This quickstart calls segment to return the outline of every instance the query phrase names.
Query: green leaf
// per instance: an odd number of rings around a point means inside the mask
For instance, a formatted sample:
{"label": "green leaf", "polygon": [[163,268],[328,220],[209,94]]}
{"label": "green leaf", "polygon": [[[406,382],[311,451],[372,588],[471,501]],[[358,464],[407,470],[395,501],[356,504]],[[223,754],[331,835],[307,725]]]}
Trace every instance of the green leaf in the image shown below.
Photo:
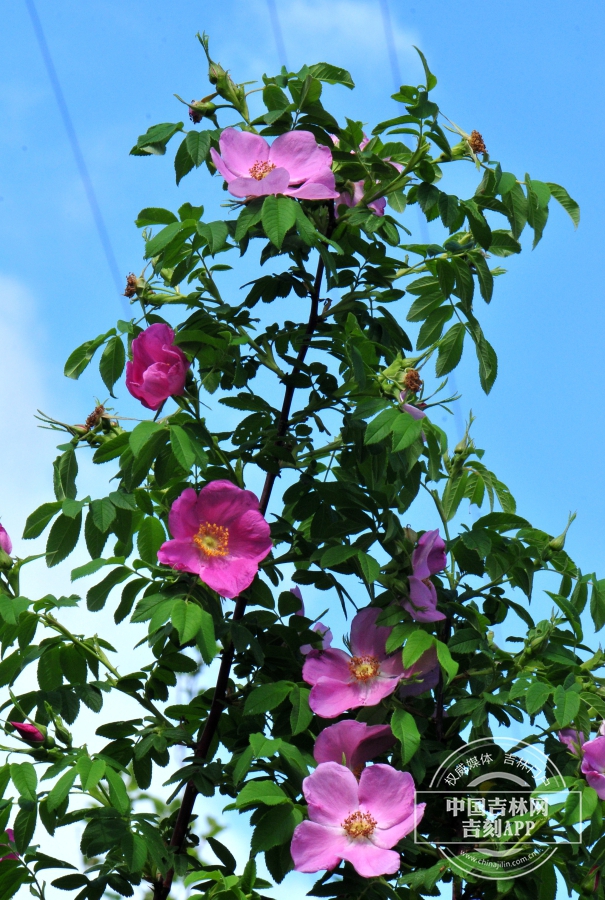
{"label": "green leaf", "polygon": [[421,182],[418,186],[417,193],[418,202],[423,212],[427,213],[438,203],[440,194],[441,193],[435,185],[425,182]]}
{"label": "green leaf", "polygon": [[470,200],[464,202],[464,207],[472,234],[475,240],[483,249],[488,250],[491,245],[492,232],[482,212],[474,201]]}
{"label": "green leaf", "polygon": [[290,723],[292,735],[297,735],[305,731],[309,726],[313,718],[313,714],[309,706],[309,700],[310,690],[306,688],[302,688],[295,684],[290,693],[290,701],[292,704],[292,709],[290,717]]}
{"label": "green leaf", "polygon": [[446,676],[445,683],[448,684],[457,673],[459,668],[459,664],[453,660],[448,646],[443,642],[436,640],[435,644],[439,663]]}
{"label": "green leaf", "polygon": [[439,258],[436,262],[438,282],[441,290],[446,298],[450,296],[455,287],[456,275],[454,268],[447,260]]}
{"label": "green leaf", "polygon": [[154,434],[163,429],[164,425],[151,421],[143,421],[137,425],[129,435],[129,444],[135,457],[139,455],[146,443],[151,439]]}
{"label": "green leaf", "polygon": [[328,548],[323,554],[320,561],[320,565],[324,568],[330,568],[341,564],[353,557],[357,555],[357,548],[349,545],[340,545]]}
{"label": "green leaf", "polygon": [[454,195],[449,195],[444,192],[440,192],[438,202],[440,216],[444,226],[451,229],[457,223],[460,213],[460,209],[458,197]]}
{"label": "green leaf", "polygon": [[595,627],[595,632],[600,631],[605,623],[605,579],[597,580],[593,577],[592,582],[592,590],[590,604],[590,611]]}
{"label": "green leaf", "polygon": [[224,221],[219,220],[208,223],[197,223],[197,232],[206,240],[211,253],[213,255],[223,248],[228,236],[228,228]]}
{"label": "green leaf", "polygon": [[143,227],[151,225],[162,224],[166,225],[178,222],[176,215],[172,212],[163,208],[145,208],[139,212],[137,219],[134,221],[137,227]]}
{"label": "green leaf", "polygon": [[80,533],[82,521],[82,515],[81,513],[74,518],[71,518],[61,514],[55,521],[49,534],[46,546],[46,560],[48,568],[56,565],[66,558],[74,549],[78,541]]}
{"label": "green leaf", "polygon": [[194,639],[200,628],[202,620],[202,608],[196,603],[187,601],[177,600],[172,610],[171,621],[179,635],[180,644],[185,644]]}
{"label": "green leaf", "polygon": [[562,728],[571,724],[580,711],[581,701],[579,694],[573,691],[567,690],[560,684],[554,691],[555,712],[557,721]]}
{"label": "green leaf", "polygon": [[216,655],[218,650],[215,637],[214,624],[211,614],[202,609],[200,627],[196,638],[196,642],[199,650],[206,665],[210,665]]}
{"label": "green leaf", "polygon": [[430,92],[437,84],[437,79],[435,75],[431,73],[428,64],[424,55],[421,51],[417,46],[413,45],[420,58],[425,72],[426,80],[426,90]]}
{"label": "green leaf", "polygon": [[577,202],[571,198],[566,189],[559,185],[554,183],[547,182],[546,184],[549,189],[551,194],[562,206],[569,215],[576,227],[580,224],[580,208]]}
{"label": "green leaf", "polygon": [[497,193],[503,196],[512,190],[517,183],[516,175],[508,172],[503,172],[500,177],[497,188]]}
{"label": "green leaf", "polygon": [[417,339],[417,349],[425,349],[440,339],[445,323],[453,316],[453,308],[449,306],[442,306],[430,313],[426,320],[421,327]]}
{"label": "green leaf", "polygon": [[90,588],[86,598],[88,611],[98,611],[103,608],[112,589],[127,579],[132,573],[128,568],[121,566],[113,570],[99,583]]}
{"label": "green leaf", "polygon": [[401,411],[392,428],[392,448],[393,452],[400,452],[410,446],[421,437],[423,426],[422,419],[416,419],[405,411]]}
{"label": "green leaf", "polygon": [[296,204],[293,198],[270,195],[265,198],[262,209],[262,222],[265,233],[271,242],[280,250],[287,231],[295,224],[297,218],[296,211]]}
{"label": "green leaf", "polygon": [[177,425],[170,426],[170,440],[173,453],[179,463],[188,473],[196,460],[196,455],[190,439],[185,429]]}
{"label": "green leaf", "polygon": [[414,718],[410,713],[400,709],[396,709],[393,713],[391,720],[391,728],[395,737],[397,738],[401,745],[402,764],[406,765],[416,752],[420,744],[420,735]]}
{"label": "green leaf", "polygon": [[156,235],[146,243],[145,250],[145,258],[148,259],[155,257],[175,238],[184,227],[184,223],[180,222],[173,222],[165,227]]}
{"label": "green leaf", "polygon": [[150,127],[144,135],[139,136],[136,146],[130,151],[130,155],[161,155],[165,154],[167,144],[174,135],[183,129],[183,122],[178,123],[162,123]]}
{"label": "green leaf", "polygon": [[363,551],[359,550],[357,552],[357,558],[366,584],[371,585],[377,580],[380,574],[380,563],[372,557]]}
{"label": "green leaf", "polygon": [[130,809],[130,802],[127,790],[120,774],[109,766],[106,766],[105,777],[109,786],[109,790],[110,800],[112,804],[122,816],[127,815]]}
{"label": "green leaf", "polygon": [[403,650],[403,666],[407,669],[417,662],[423,654],[435,644],[435,637],[419,628],[408,637]]}
{"label": "green leaf", "polygon": [[39,536],[45,529],[48,524],[61,509],[62,505],[62,501],[56,501],[43,504],[27,517],[23,534],[23,539],[32,539]]}
{"label": "green leaf", "polygon": [[263,200],[261,198],[257,198],[245,206],[241,211],[237,220],[234,240],[241,241],[252,227],[261,221]]}
{"label": "green leaf", "polygon": [[174,159],[174,164],[176,179],[176,184],[178,185],[183,177],[194,168],[194,162],[187,148],[187,139],[185,138],[180,144]]}
{"label": "green leaf", "polygon": [[493,276],[483,256],[479,254],[472,256],[473,263],[476,269],[479,285],[481,295],[487,304],[490,302],[493,294]]}
{"label": "green leaf", "polygon": [[535,681],[529,687],[525,696],[525,703],[527,712],[531,716],[535,715],[538,711],[542,709],[553,690],[551,686],[539,681]]}
{"label": "green leaf", "polygon": [[109,498],[104,498],[91,501],[90,508],[93,521],[98,530],[103,533],[107,532],[116,517],[116,509],[112,502]]}
{"label": "green leaf", "polygon": [[492,231],[492,239],[490,245],[490,253],[500,257],[507,257],[521,252],[521,245],[510,232],[503,230]]}
{"label": "green leaf", "polygon": [[365,433],[364,440],[364,444],[369,445],[383,440],[392,432],[395,422],[400,418],[402,414],[398,407],[391,407],[383,411],[368,423]]}
{"label": "green leaf", "polygon": [[102,380],[108,389],[112,397],[114,397],[113,388],[116,382],[121,376],[123,372],[125,364],[125,352],[123,343],[121,338],[117,336],[109,340],[100,359],[99,368]]}
{"label": "green leaf", "polygon": [[198,167],[204,162],[208,154],[210,148],[211,140],[210,132],[207,130],[190,131],[185,140],[188,152],[195,166]]}
{"label": "green leaf", "polygon": [[19,853],[23,855],[30,846],[36,828],[37,816],[37,809],[36,804],[29,808],[21,808],[17,814],[13,826],[15,838],[15,844]]}
{"label": "green leaf", "polygon": [[306,215],[301,204],[295,204],[296,222],[300,236],[308,246],[313,246],[317,243],[318,237],[318,233],[313,223]]}
{"label": "green leaf", "polygon": [[52,647],[44,651],[38,660],[37,674],[38,684],[43,691],[53,691],[59,688],[63,682],[63,676],[60,655],[60,651],[58,647]]}
{"label": "green leaf", "polygon": [[545,593],[549,595],[561,610],[568,620],[572,627],[579,641],[583,641],[583,635],[581,623],[578,613],[570,601],[566,598],[558,594],[547,591]]}
{"label": "green leaf", "polygon": [[20,796],[31,801],[36,801],[37,797],[37,783],[38,785],[37,775],[34,767],[30,762],[26,762],[19,764],[10,764],[10,777]]}
{"label": "green leaf", "polygon": [[487,395],[490,392],[497,377],[497,357],[495,351],[491,345],[487,340],[480,329],[476,329],[473,333],[476,352],[479,363],[479,374],[481,386]]}
{"label": "green leaf", "polygon": [[275,782],[264,780],[248,781],[237,797],[235,805],[237,809],[241,809],[255,805],[261,805],[274,806],[285,803],[291,803],[284,791]]}
{"label": "green leaf", "polygon": [[355,85],[350,74],[347,70],[325,63],[319,63],[307,67],[312,77],[329,84],[340,84],[350,89],[354,89]]}
{"label": "green leaf", "polygon": [[148,516],[143,521],[139,529],[137,540],[137,546],[140,557],[143,561],[154,565],[158,565],[157,554],[160,547],[166,540],[166,534],[161,522],[156,517]]}
{"label": "green leaf", "polygon": [[51,790],[47,799],[47,804],[48,808],[51,812],[59,807],[68,795],[78,774],[75,767],[64,773]]}
{"label": "green leaf", "polygon": [[77,494],[76,483],[76,479],[78,471],[78,466],[75,451],[71,448],[55,459],[53,466],[53,482],[56,499],[62,501],[66,499],[75,499]]}
{"label": "green leaf", "polygon": [[246,699],[244,706],[244,715],[256,715],[265,713],[277,707],[291,693],[293,686],[291,682],[285,681],[280,681],[272,683],[260,685],[253,690]]}
{"label": "green leaf", "polygon": [[459,364],[462,354],[464,341],[466,330],[462,323],[456,323],[449,329],[440,341],[438,349],[438,355],[436,363],[436,373],[438,377],[448,374],[451,371]]}
{"label": "green leaf", "polygon": [[298,809],[292,807],[287,810],[280,806],[267,810],[257,823],[251,838],[251,853],[258,853],[290,842],[295,828],[303,820],[302,812]]}

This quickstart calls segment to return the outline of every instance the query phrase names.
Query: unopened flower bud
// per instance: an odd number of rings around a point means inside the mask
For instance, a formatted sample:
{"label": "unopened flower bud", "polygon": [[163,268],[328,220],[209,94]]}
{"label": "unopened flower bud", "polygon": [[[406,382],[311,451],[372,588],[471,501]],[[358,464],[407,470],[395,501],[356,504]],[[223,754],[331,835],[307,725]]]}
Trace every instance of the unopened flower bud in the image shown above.
{"label": "unopened flower bud", "polygon": [[38,747],[45,743],[47,738],[47,730],[45,726],[23,722],[10,721],[9,723],[18,733],[20,738],[31,746]]}
{"label": "unopened flower bud", "polygon": [[9,555],[0,547],[0,570],[7,571],[13,567],[13,561]]}
{"label": "unopened flower bud", "polygon": [[9,557],[12,552],[12,542],[5,528],[0,524],[0,547]]}
{"label": "unopened flower bud", "polygon": [[563,550],[565,543],[566,535],[569,528],[572,523],[576,517],[575,513],[571,515],[570,514],[567,525],[563,533],[561,533],[558,537],[554,538],[549,542],[548,546],[553,552],[557,552]]}
{"label": "unopened flower bud", "polygon": [[[12,852],[1,857],[0,858],[0,862],[11,859],[19,859],[19,854]],[[10,828],[6,828],[5,831],[9,841],[14,844],[15,838],[14,831]],[[8,844],[3,843],[0,844],[0,848],[6,848],[11,849]]]}
{"label": "unopened flower bud", "polygon": [[[198,124],[205,117],[214,119],[215,112],[217,108],[215,104],[207,99],[197,101],[192,99],[189,109],[189,118],[194,124]],[[217,96],[214,94],[210,96]]]}

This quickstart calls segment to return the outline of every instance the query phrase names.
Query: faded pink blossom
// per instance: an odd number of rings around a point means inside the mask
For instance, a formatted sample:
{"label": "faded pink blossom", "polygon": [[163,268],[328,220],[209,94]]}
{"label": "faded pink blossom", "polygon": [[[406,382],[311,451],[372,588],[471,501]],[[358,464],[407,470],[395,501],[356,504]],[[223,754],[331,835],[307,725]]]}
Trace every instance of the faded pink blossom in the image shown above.
{"label": "faded pink blossom", "polygon": [[174,344],[175,333],[168,325],[156,322],[140,333],[132,342],[132,350],[133,360],[126,363],[126,386],[129,392],[148,409],[157,410],[169,397],[183,395],[188,368],[191,364],[181,349]]}
{"label": "faded pink blossom", "polygon": [[350,709],[362,706],[374,706],[384,698],[394,692],[404,673],[400,653],[388,656],[386,652],[386,642],[392,628],[375,625],[381,609],[368,607],[357,613],[352,622],[350,639],[352,654],[333,648],[309,653],[303,668],[303,679],[313,686],[309,698],[310,707],[317,715],[327,718],[333,718]]}
{"label": "faded pink blossom", "polygon": [[558,732],[558,738],[568,749],[574,756],[581,756],[581,750],[585,742],[585,739],[583,733],[571,728],[565,728]]}
{"label": "faded pink blossom", "polygon": [[587,741],[583,743],[582,750],[583,759],[581,765],[581,772],[585,774],[588,785],[594,788],[597,794],[600,799],[605,799],[605,736],[600,735],[592,740]]}
{"label": "faded pink blossom", "polygon": [[251,584],[258,570],[260,561],[265,558],[272,548],[269,526],[260,511],[257,497],[252,492],[241,489],[229,481],[217,480],[208,484],[197,494],[193,488],[188,488],[173,502],[169,515],[169,528],[173,538],[165,542],[158,551],[159,562],[177,569],[197,574],[204,583],[224,597],[233,599]]}
{"label": "faded pink blossom", "polygon": [[33,746],[37,746],[44,743],[46,736],[46,729],[42,726],[38,726],[25,722],[10,721],[9,723],[18,733],[21,739]]}
{"label": "faded pink blossom", "polygon": [[[333,635],[329,627],[322,623],[318,622],[312,626],[312,630],[322,636],[321,651],[331,646]],[[297,586],[290,589],[291,593],[301,601],[301,608],[294,613],[299,616],[305,616],[305,607],[300,588]],[[308,654],[316,649],[312,644],[305,644],[300,646],[300,652],[304,655]]]}
{"label": "faded pink blossom", "polygon": [[404,671],[404,678],[400,684],[397,694],[402,697],[417,696],[437,686],[440,675],[440,667],[437,656],[436,648],[433,646],[426,650],[421,656],[410,668]]}
{"label": "faded pink blossom", "polygon": [[301,872],[314,872],[333,869],[343,860],[350,862],[360,876],[368,878],[397,872],[400,866],[400,854],[390,849],[415,828],[422,818],[426,804],[415,804],[415,787],[412,775],[382,764],[373,765],[362,772],[359,782],[348,768],[332,761],[320,764],[303,782],[303,792],[307,801],[309,818],[296,827],[290,846],[295,869]]}
{"label": "faded pink blossom", "polygon": [[0,524],[0,548],[9,555],[12,553],[12,542],[5,528]]}
{"label": "faded pink blossom", "polygon": [[410,600],[403,601],[403,606],[415,620],[422,622],[434,622],[444,619],[445,615],[437,610],[437,595],[435,587],[429,577],[443,570],[447,564],[447,558],[445,552],[445,545],[439,534],[438,530],[426,531],[420,538],[412,557],[413,574],[409,578]]}
{"label": "faded pink blossom", "polygon": [[[12,852],[8,854],[0,857],[0,862],[7,860],[19,859],[19,854]],[[5,830],[9,841],[14,844],[15,838],[13,829],[7,827]],[[10,849],[9,844],[0,844],[0,848],[6,848]]]}
{"label": "faded pink blossom", "polygon": [[338,197],[334,175],[331,169],[332,155],[328,147],[319,145],[311,132],[296,130],[280,135],[270,147],[262,136],[228,127],[222,132],[219,142],[220,154],[212,147],[210,151],[213,162],[227,183],[229,192],[236,197],[254,197],[281,194],[301,199],[324,200]]}
{"label": "faded pink blossom", "polygon": [[389,725],[382,725],[370,726],[365,723],[354,720],[345,720],[325,728],[316,739],[313,751],[314,758],[318,763],[333,762],[346,765],[358,778],[366,763],[385,752],[395,744],[396,740]]}

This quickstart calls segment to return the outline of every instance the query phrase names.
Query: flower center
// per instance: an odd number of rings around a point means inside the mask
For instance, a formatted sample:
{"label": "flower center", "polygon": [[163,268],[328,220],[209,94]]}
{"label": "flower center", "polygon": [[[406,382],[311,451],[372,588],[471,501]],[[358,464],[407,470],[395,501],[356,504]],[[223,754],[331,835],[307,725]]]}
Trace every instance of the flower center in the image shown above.
{"label": "flower center", "polygon": [[347,817],[342,824],[343,829],[350,837],[354,838],[367,837],[373,833],[377,824],[376,820],[368,813],[363,813],[358,810]]}
{"label": "flower center", "polygon": [[197,534],[193,537],[193,541],[203,554],[210,557],[220,557],[228,555],[228,543],[229,533],[226,527],[219,525],[207,522],[200,524]]}
{"label": "flower center", "polygon": [[365,682],[377,675],[380,669],[380,662],[375,656],[353,656],[348,664],[350,672],[357,680]]}
{"label": "flower center", "polygon": [[276,168],[275,164],[268,161],[256,161],[249,170],[251,177],[259,181],[265,178],[272,170]]}

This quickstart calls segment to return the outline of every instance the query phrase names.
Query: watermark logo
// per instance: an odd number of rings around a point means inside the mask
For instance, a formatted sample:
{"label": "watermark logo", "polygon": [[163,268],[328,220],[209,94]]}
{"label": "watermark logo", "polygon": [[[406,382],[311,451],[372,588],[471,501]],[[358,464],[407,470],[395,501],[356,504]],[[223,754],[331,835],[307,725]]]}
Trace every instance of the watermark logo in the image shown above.
{"label": "watermark logo", "polygon": [[[552,856],[559,841],[551,828],[553,816],[562,809],[577,808],[576,820],[579,824],[576,843],[581,843],[582,829],[581,792],[567,791],[564,777],[538,747],[509,737],[496,737],[476,740],[454,751],[442,764],[433,777],[429,789],[417,792],[417,802],[427,802],[423,824],[430,823],[429,840],[438,846],[457,873],[492,880],[509,879],[535,870]],[[569,828],[565,840],[569,841]]]}

